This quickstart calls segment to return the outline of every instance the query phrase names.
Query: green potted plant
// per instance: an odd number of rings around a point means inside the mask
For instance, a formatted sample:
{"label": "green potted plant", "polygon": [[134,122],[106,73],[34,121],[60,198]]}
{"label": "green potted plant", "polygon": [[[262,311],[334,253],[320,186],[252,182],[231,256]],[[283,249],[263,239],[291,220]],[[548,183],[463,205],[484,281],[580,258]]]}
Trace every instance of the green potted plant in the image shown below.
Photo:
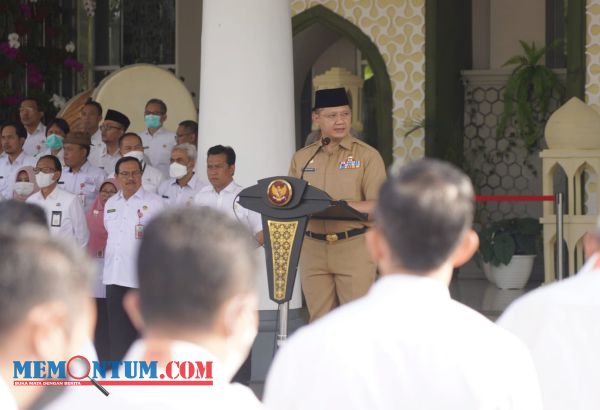
{"label": "green potted plant", "polygon": [[[504,90],[504,110],[500,117],[497,129],[497,136],[501,137],[505,135],[510,120],[515,117],[515,125],[517,133],[523,140],[527,149],[531,151],[538,146],[543,136],[544,125],[547,119],[550,101],[553,95],[557,94],[562,102],[563,90],[557,76],[551,69],[539,62],[549,49],[545,46],[538,48],[534,41],[530,44],[520,41],[524,54],[516,55],[509,59],[503,66],[517,65],[510,74]],[[550,47],[552,48],[558,46],[559,42],[554,42]]]}
{"label": "green potted plant", "polygon": [[491,277],[495,284],[502,289],[522,289],[528,281],[533,265],[533,261],[540,248],[541,225],[537,219],[531,218],[512,218],[493,222],[482,229],[479,233],[480,244],[478,254],[478,258],[490,269]]}

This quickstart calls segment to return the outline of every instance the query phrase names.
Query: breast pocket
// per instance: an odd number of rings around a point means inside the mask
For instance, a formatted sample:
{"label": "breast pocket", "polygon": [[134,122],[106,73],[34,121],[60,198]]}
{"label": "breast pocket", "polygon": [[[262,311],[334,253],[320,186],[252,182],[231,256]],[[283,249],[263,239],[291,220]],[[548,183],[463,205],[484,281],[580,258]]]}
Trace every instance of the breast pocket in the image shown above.
{"label": "breast pocket", "polygon": [[363,170],[359,168],[357,169],[344,169],[338,170],[336,178],[334,190],[336,194],[334,197],[335,199],[352,200],[362,200],[361,189],[361,183],[363,176]]}

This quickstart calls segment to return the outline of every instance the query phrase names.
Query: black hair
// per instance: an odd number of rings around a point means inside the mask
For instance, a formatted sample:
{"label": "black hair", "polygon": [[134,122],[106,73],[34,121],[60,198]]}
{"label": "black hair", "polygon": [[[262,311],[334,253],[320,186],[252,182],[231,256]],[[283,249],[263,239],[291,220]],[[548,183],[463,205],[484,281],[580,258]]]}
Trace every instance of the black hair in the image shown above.
{"label": "black hair", "polygon": [[16,131],[16,133],[19,138],[26,139],[28,135],[26,130],[22,123],[15,121],[6,121],[0,128],[0,134],[4,128],[9,127],[14,127]]}
{"label": "black hair", "polygon": [[133,157],[126,156],[121,158],[117,161],[117,162],[115,166],[115,175],[116,177],[119,173],[121,164],[128,162],[134,161],[138,164],[140,172],[141,170],[142,172],[142,165],[139,160]]}
{"label": "black hair", "polygon": [[37,162],[41,161],[43,159],[51,159],[54,163],[55,169],[60,172],[62,173],[62,166],[60,161],[56,156],[52,155],[45,155],[41,157],[40,157]]}
{"label": "black hair", "polygon": [[207,152],[207,156],[225,154],[226,156],[226,161],[229,166],[235,165],[236,159],[236,155],[234,149],[229,146],[217,145],[210,148]]}
{"label": "black hair", "polygon": [[161,108],[162,113],[163,115],[167,113],[167,107],[165,103],[160,99],[156,98],[152,98],[146,103],[145,107],[146,107],[150,104],[158,104]]}
{"label": "black hair", "polygon": [[100,116],[101,117],[103,112],[103,108],[102,108],[101,104],[96,101],[93,101],[90,97],[84,104],[84,106],[92,106],[96,108],[99,117]]}
{"label": "black hair", "polygon": [[46,132],[46,136],[48,135],[49,129],[50,129],[52,125],[56,125],[64,132],[65,136],[70,133],[70,128],[68,123],[67,122],[67,121],[62,118],[57,117],[50,121],[47,125]]}

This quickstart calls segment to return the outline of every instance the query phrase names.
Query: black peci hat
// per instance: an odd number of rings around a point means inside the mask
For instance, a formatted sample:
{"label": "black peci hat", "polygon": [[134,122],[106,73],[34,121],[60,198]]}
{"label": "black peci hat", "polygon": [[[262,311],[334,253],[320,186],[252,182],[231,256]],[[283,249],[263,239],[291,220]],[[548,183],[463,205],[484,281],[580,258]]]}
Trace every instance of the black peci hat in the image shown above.
{"label": "black peci hat", "polygon": [[110,109],[108,109],[105,115],[104,121],[105,120],[109,120],[114,121],[122,125],[126,131],[130,124],[130,121],[128,117],[122,113],[118,111]]}
{"label": "black peci hat", "polygon": [[330,107],[337,107],[349,105],[349,100],[345,88],[336,88],[334,89],[325,89],[317,90],[315,94],[315,105],[313,110]]}

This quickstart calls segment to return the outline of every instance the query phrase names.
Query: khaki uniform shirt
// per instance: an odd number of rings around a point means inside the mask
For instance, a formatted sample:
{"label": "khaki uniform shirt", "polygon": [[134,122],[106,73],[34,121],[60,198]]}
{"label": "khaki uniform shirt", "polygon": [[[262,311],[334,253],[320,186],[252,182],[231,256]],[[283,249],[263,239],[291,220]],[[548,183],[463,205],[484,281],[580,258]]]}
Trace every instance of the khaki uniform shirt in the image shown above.
{"label": "khaki uniform shirt", "polygon": [[[325,151],[325,146],[307,166],[303,177],[309,184],[326,192],[335,200],[358,201],[377,200],[379,189],[386,177],[384,162],[377,150],[365,143],[351,136],[345,136],[331,154]],[[363,227],[364,223],[356,221],[332,221],[310,220],[308,230],[317,233],[335,233]],[[294,153],[288,174],[293,177],[300,178],[302,169],[310,158],[318,149],[321,144],[320,140]]]}

